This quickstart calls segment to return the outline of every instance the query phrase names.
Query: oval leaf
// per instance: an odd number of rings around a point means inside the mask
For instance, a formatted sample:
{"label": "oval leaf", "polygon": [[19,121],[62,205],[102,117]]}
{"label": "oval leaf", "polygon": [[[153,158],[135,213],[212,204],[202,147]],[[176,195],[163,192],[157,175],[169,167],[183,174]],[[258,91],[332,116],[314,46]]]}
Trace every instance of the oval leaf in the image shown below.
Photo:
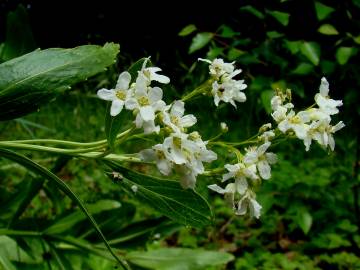
{"label": "oval leaf", "polygon": [[103,46],[88,45],[82,46],[72,49],[56,49],[38,50],[6,62],[0,65],[0,120],[9,120],[29,113],[36,110],[41,105],[48,102],[52,99],[59,93],[67,89],[72,85],[98,73],[103,71],[107,67],[114,63],[117,54],[119,50],[119,44],[108,43]]}
{"label": "oval leaf", "polygon": [[180,36],[186,36],[190,34],[196,30],[197,29],[195,25],[193,24],[189,24],[191,25],[188,25],[181,30],[178,34]]}
{"label": "oval leaf", "polygon": [[162,214],[179,223],[196,227],[202,227],[211,223],[213,219],[213,215],[209,206],[205,199],[201,195],[190,189],[183,189],[180,185],[178,181],[166,180],[161,179],[138,173],[123,167],[113,162],[104,161],[112,170],[120,174],[113,180],[121,179],[120,183],[122,188],[130,195],[133,196],[140,201],[145,203]]}
{"label": "oval leaf", "polygon": [[314,42],[303,42],[300,47],[300,50],[303,55],[311,62],[315,65],[317,66],[319,64],[320,58],[320,47],[318,43]]}
{"label": "oval leaf", "polygon": [[148,269],[165,270],[173,270],[177,269],[186,270],[207,269],[219,265],[224,265],[233,260],[234,260],[234,256],[228,253],[222,252],[201,250],[201,249],[172,248],[171,248],[162,248],[157,250],[147,251],[136,251],[128,253],[126,257],[131,263]]}
{"label": "oval leaf", "polygon": [[189,49],[189,54],[190,54],[202,48],[207,44],[210,42],[213,37],[213,34],[209,32],[201,32],[203,33],[198,33],[193,39]]}
{"label": "oval leaf", "polygon": [[339,64],[341,65],[345,65],[347,63],[351,56],[355,54],[356,53],[356,49],[352,47],[341,47],[337,49],[336,54],[336,58]]}
{"label": "oval leaf", "polygon": [[329,24],[324,24],[319,27],[318,32],[319,32],[325,35],[338,35],[339,33],[334,26],[333,26]]}

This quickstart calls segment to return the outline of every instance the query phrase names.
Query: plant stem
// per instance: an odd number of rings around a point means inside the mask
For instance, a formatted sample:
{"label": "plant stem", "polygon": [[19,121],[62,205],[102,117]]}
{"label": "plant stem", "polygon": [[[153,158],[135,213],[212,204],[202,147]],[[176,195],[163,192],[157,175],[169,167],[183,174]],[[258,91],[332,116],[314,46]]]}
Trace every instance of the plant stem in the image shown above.
{"label": "plant stem", "polygon": [[207,81],[206,81],[202,84],[189,93],[183,97],[182,97],[181,101],[185,102],[198,95],[205,92],[207,89],[211,81],[209,80]]}

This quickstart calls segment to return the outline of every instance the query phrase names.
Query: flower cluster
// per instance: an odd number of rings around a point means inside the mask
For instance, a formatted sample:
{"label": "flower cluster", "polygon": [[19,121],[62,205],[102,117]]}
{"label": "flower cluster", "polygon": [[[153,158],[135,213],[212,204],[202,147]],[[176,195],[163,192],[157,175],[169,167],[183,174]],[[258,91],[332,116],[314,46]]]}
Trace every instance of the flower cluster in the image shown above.
{"label": "flower cluster", "polygon": [[283,133],[288,133],[293,132],[298,139],[303,140],[307,152],[308,151],[313,140],[317,142],[322,146],[326,148],[328,147],[333,151],[335,146],[335,142],[333,136],[334,133],[345,126],[342,120],[335,125],[331,125],[331,117],[339,112],[338,107],[342,105],[342,100],[334,100],[329,97],[329,84],[324,76],[321,80],[319,91],[315,96],[315,100],[317,107],[311,107],[303,111],[297,113],[293,110],[294,106],[291,102],[284,103],[290,97],[281,93],[274,96],[271,101],[273,119],[277,122],[279,130]]}
{"label": "flower cluster", "polygon": [[220,101],[232,104],[236,108],[235,101],[240,102],[246,102],[246,97],[242,91],[248,86],[244,82],[244,80],[235,80],[234,77],[243,71],[239,69],[235,69],[234,63],[226,63],[221,59],[215,59],[211,61],[207,59],[203,59],[199,58],[199,60],[209,63],[209,73],[211,77],[212,83],[212,87],[211,94],[213,95],[215,104],[217,107]]}
{"label": "flower cluster", "polygon": [[224,189],[215,184],[207,186],[212,190],[225,195],[225,198],[233,208],[238,216],[246,214],[249,208],[250,215],[259,218],[260,214],[261,206],[256,200],[256,195],[252,188],[260,179],[268,180],[271,176],[271,169],[270,165],[277,162],[277,158],[275,154],[267,151],[271,144],[271,142],[267,141],[259,146],[247,147],[245,155],[241,157],[237,164],[226,164],[225,168],[229,172],[223,175],[222,182],[226,181],[233,178],[235,181],[226,185]]}
{"label": "flower cluster", "polygon": [[[231,104],[236,108],[235,102],[246,102],[246,95],[242,92],[247,86],[243,80],[237,80],[233,78],[242,71],[234,68],[234,63],[226,63],[221,59],[216,59],[212,61],[205,59],[198,59],[209,63],[209,73],[211,78],[200,87],[191,92],[180,100],[176,100],[167,105],[163,100],[163,92],[161,88],[151,86],[152,81],[165,84],[171,82],[168,77],[157,73],[162,70],[157,67],[146,67],[148,59],[144,63],[133,83],[129,72],[122,72],[119,76],[115,89],[99,89],[98,96],[102,99],[112,102],[110,112],[112,116],[118,115],[124,108],[132,111],[135,116],[134,122],[137,128],[143,128],[145,134],[157,133],[162,142],[154,145],[149,149],[142,150],[139,154],[142,161],[147,162],[154,162],[162,175],[170,175],[173,171],[179,176],[181,185],[185,188],[194,188],[197,176],[205,172],[204,162],[208,163],[217,159],[217,154],[207,148],[209,142],[203,141],[198,131],[188,132],[188,128],[196,124],[197,120],[193,114],[185,114],[185,101],[201,93],[207,92],[212,94],[216,107],[220,101]],[[222,182],[227,182],[224,188],[216,184],[208,185],[209,189],[222,194],[238,215],[249,213],[253,217],[260,218],[261,205],[257,202],[255,188],[264,180],[271,179],[271,165],[277,163],[277,155],[269,151],[273,142],[285,135],[295,136],[303,141],[307,151],[314,140],[324,147],[334,150],[335,144],[333,134],[345,126],[342,120],[335,125],[331,124],[332,116],[339,112],[338,107],[342,105],[342,100],[334,100],[329,97],[329,84],[326,79],[322,77],[319,92],[315,96],[315,104],[307,109],[296,113],[291,102],[291,93],[289,89],[285,93],[278,91],[271,101],[272,112],[271,116],[277,122],[277,127],[273,128],[271,122],[261,126],[257,135],[242,143],[219,142],[213,141],[229,130],[225,123],[221,123],[221,133],[211,139],[212,143],[219,145],[236,154],[237,163],[224,165],[226,173],[222,175]],[[243,144],[250,145],[242,152],[236,147]],[[214,168],[215,175],[220,171]],[[136,187],[132,190],[136,192]]]}
{"label": "flower cluster", "polygon": [[161,125],[164,132],[167,136],[161,144],[154,145],[151,149],[147,149],[140,152],[141,160],[148,161],[155,161],[160,172],[165,175],[169,175],[174,170],[179,174],[181,183],[184,188],[194,188],[197,175],[202,174],[205,170],[202,162],[211,162],[217,158],[216,153],[206,148],[207,142],[204,142],[198,132],[187,133],[187,129],[195,124],[198,121],[194,115],[184,115],[185,111],[184,102],[177,100],[168,106],[162,99],[164,93],[160,87],[151,87],[151,82],[156,81],[160,83],[170,83],[170,78],[156,73],[162,69],[155,67],[146,67],[146,60],[134,83],[130,85],[131,77],[129,73],[125,71],[120,74],[115,89],[100,89],[97,94],[101,99],[112,101],[110,113],[113,117],[120,113],[123,107],[134,112],[136,116],[135,121],[136,128],[143,128],[146,135],[154,132],[159,133]]}

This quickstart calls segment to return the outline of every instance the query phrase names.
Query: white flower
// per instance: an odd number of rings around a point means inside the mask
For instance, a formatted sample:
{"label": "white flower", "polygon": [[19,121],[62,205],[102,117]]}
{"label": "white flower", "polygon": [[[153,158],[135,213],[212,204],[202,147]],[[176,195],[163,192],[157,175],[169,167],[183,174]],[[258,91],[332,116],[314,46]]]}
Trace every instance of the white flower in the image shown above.
{"label": "white flower", "polygon": [[238,80],[232,79],[242,71],[240,69],[236,70],[234,64],[235,63],[226,63],[221,59],[215,59],[212,61],[205,59],[200,58],[197,60],[203,61],[209,63],[209,72],[213,80],[211,93],[214,97],[214,102],[217,107],[220,101],[232,104],[236,109],[235,101],[240,102],[246,102],[246,97],[242,91],[248,86],[244,82],[244,80]]}
{"label": "white flower", "polygon": [[270,142],[266,142],[258,147],[253,147],[246,149],[247,152],[244,157],[244,163],[248,165],[252,164],[256,165],[258,170],[261,177],[266,180],[270,178],[271,176],[271,169],[270,164],[274,164],[277,162],[277,158],[276,154],[272,153],[266,153],[266,151],[269,147],[271,144]]}
{"label": "white flower", "polygon": [[220,83],[217,81],[213,82],[211,92],[214,97],[214,102],[217,107],[220,101],[221,101],[232,104],[236,109],[236,106],[235,101],[240,102],[245,102],[246,100],[246,95],[241,91],[243,90],[248,86],[242,82],[244,82],[244,80],[237,81],[232,79],[228,80],[225,80],[227,81]]}
{"label": "white flower", "polygon": [[[236,183],[231,183],[227,185],[224,189],[219,186],[215,184],[207,186],[208,188],[220,194],[224,194],[225,199],[234,209],[236,215],[245,215],[249,208],[250,216],[253,217],[260,218],[261,205],[255,200],[255,194],[251,190],[247,189],[246,192],[242,192],[242,187]],[[237,201],[235,200],[236,194],[240,194],[241,196],[240,200]]]}
{"label": "white flower", "polygon": [[116,116],[121,112],[126,101],[130,96],[131,94],[131,90],[129,89],[129,85],[131,80],[131,76],[127,71],[123,72],[119,75],[117,83],[115,89],[111,89],[109,90],[104,88],[99,90],[98,90],[97,94],[101,99],[109,101],[112,101],[110,112],[111,117],[112,116]]}
{"label": "white flower", "polygon": [[238,163],[234,165],[230,164],[226,164],[225,167],[228,171],[228,173],[224,174],[223,177],[223,182],[229,180],[227,179],[233,178],[235,179],[237,184],[243,188],[241,188],[242,192],[238,192],[243,195],[248,186],[247,179],[255,180],[259,178],[258,177],[256,173],[257,172],[255,164],[247,165],[243,163]]}
{"label": "white flower", "polygon": [[138,73],[138,78],[139,78],[145,82],[148,87],[151,83],[151,81],[156,81],[164,84],[168,84],[170,81],[170,79],[166,76],[159,74],[156,73],[163,70],[160,69],[162,68],[156,67],[146,67],[147,63],[149,60],[149,58],[146,58],[144,62],[142,68]]}
{"label": "white flower", "polygon": [[210,162],[216,159],[217,157],[216,153],[206,148],[206,142],[202,141],[200,136],[194,132],[190,134],[178,133],[173,133],[168,137],[164,139],[163,145],[165,150],[164,152],[167,159],[176,164],[182,166],[177,166],[177,170],[179,171],[182,176],[182,185],[185,187],[194,187],[197,175],[203,173],[204,169],[203,162]]}
{"label": "white flower", "polygon": [[259,139],[265,142],[269,142],[271,140],[275,137],[275,134],[273,130],[271,130],[263,132],[260,136],[258,136]]}
{"label": "white flower", "polygon": [[141,84],[136,83],[134,94],[131,98],[127,99],[125,103],[126,108],[130,110],[138,110],[135,122],[137,128],[144,127],[145,133],[158,132],[160,127],[155,126],[154,119],[155,121],[155,112],[162,110],[166,105],[162,98],[163,93],[160,87],[147,87]]}
{"label": "white flower", "polygon": [[321,145],[325,147],[329,146],[332,151],[334,151],[335,145],[335,141],[333,137],[333,134],[344,127],[345,127],[345,125],[342,121],[338,122],[335,126],[331,126],[329,122],[324,120],[325,121],[317,121],[312,123],[310,127],[309,136],[307,140],[305,141],[304,139],[304,143],[306,147],[306,151],[308,151],[312,140],[316,141]]}
{"label": "white flower", "polygon": [[310,120],[309,114],[305,111],[301,111],[295,115],[295,113],[292,109],[286,116],[278,125],[279,130],[284,133],[289,130],[293,130],[298,138],[300,139],[304,139],[307,135],[308,132],[310,128],[308,124],[307,124]]}
{"label": "white flower", "polygon": [[255,199],[255,197],[253,193],[249,191],[242,197],[238,203],[238,207],[236,212],[234,212],[238,215],[242,215],[246,214],[248,209],[249,209],[250,215],[251,217],[255,217],[258,219],[260,216],[260,212],[262,208],[262,207]]}
{"label": "white flower", "polygon": [[322,111],[329,115],[333,115],[338,113],[339,111],[337,107],[342,106],[342,104],[343,104],[341,100],[336,100],[330,99],[329,94],[329,84],[325,77],[324,76],[321,80],[320,88],[319,89],[319,93],[315,95],[315,99],[316,103]]}
{"label": "white flower", "polygon": [[165,150],[163,144],[157,144],[152,147],[152,149],[147,149],[143,150],[140,152],[140,156],[142,160],[150,162],[152,161],[156,161],[157,168],[158,168],[161,173],[165,175],[169,175],[172,169],[173,165],[171,161],[166,158],[165,154]]}
{"label": "white flower", "polygon": [[193,126],[197,121],[196,117],[193,115],[185,115],[184,117],[184,102],[178,100],[173,103],[170,110],[170,113],[166,112],[163,112],[163,120],[164,124],[168,126],[175,132],[179,133],[184,132],[185,128]]}

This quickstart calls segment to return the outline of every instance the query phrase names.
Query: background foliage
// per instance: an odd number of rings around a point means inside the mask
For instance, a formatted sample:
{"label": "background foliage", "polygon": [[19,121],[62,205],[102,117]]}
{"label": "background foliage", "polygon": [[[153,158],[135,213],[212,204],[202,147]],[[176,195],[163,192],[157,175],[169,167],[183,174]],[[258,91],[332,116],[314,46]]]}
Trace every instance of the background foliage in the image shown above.
{"label": "background foliage", "polygon": [[[137,266],[155,269],[174,269],[174,264],[185,269],[360,269],[359,161],[359,83],[360,1],[288,1],[223,3],[216,8],[205,5],[191,9],[184,3],[176,3],[165,13],[157,11],[158,6],[145,4],[144,9],[137,9],[142,29],[124,24],[129,15],[119,9],[90,4],[82,22],[76,23],[74,19],[81,9],[69,9],[67,22],[58,19],[70,8],[64,3],[56,3],[54,7],[23,1],[25,8],[18,7],[16,2],[2,2],[0,59],[4,62],[39,47],[73,47],[87,43],[104,45],[105,41],[120,42],[121,50],[117,63],[98,75],[67,89],[52,102],[33,113],[16,120],[0,122],[0,140],[36,138],[72,139],[85,142],[105,138],[104,114],[106,109],[94,94],[97,89],[114,85],[118,72],[128,68],[136,59],[151,54],[153,62],[172,78],[172,85],[165,89],[166,98],[170,100],[191,89],[206,78],[206,68],[195,61],[199,57],[222,57],[229,61],[236,61],[249,86],[246,91],[248,102],[239,105],[237,110],[225,105],[215,106],[206,98],[200,103],[194,102],[187,105],[187,109],[198,116],[198,124],[204,138],[210,138],[219,127],[219,122],[226,121],[231,131],[226,135],[229,140],[250,137],[262,123],[269,122],[269,101],[274,89],[292,89],[294,102],[299,107],[308,107],[317,91],[321,76],[327,76],[333,98],[345,101],[339,117],[347,127],[336,135],[336,152],[329,154],[316,146],[306,153],[302,144],[296,141],[276,146],[280,161],[274,168],[271,180],[266,182],[257,195],[263,207],[261,220],[236,217],[219,196],[208,191],[205,186],[220,179],[198,178],[197,191],[210,202],[215,217],[213,224],[200,228],[184,226],[163,216],[161,212],[151,210],[146,204],[122,189],[117,181],[112,180],[99,169],[102,165],[90,160],[59,158],[32,152],[23,152],[29,157],[48,168],[67,183],[86,204],[112,246],[119,252],[128,251],[125,257]],[[0,242],[0,269],[113,269],[113,264],[92,227],[70,199],[59,193],[51,182],[46,182],[40,190],[37,186],[36,175],[13,163],[1,159],[0,170],[1,231]],[[11,230],[38,232],[46,232],[44,237],[28,237],[12,234]],[[125,150],[136,152],[147,143],[128,143]],[[149,166],[132,166],[139,172],[154,173]],[[219,258],[203,250],[225,251],[233,255],[220,254]],[[45,34],[45,22],[53,27],[53,32]],[[170,261],[155,261],[164,254]],[[37,16],[45,10],[44,17]],[[188,258],[185,262],[178,257]]]}

